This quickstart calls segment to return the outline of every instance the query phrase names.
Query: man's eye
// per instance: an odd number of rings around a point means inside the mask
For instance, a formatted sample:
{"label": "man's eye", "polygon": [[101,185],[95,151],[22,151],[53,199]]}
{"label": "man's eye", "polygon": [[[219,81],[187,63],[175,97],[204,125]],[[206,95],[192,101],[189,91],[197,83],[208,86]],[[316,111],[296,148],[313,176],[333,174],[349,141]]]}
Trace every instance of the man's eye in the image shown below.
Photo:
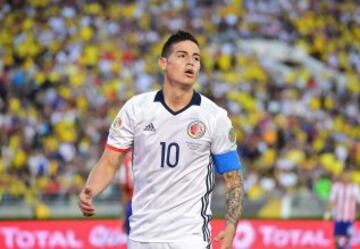
{"label": "man's eye", "polygon": [[195,57],[196,62],[197,61],[200,61],[200,58],[199,57]]}
{"label": "man's eye", "polygon": [[182,58],[186,57],[185,56],[184,54],[181,54],[177,57]]}

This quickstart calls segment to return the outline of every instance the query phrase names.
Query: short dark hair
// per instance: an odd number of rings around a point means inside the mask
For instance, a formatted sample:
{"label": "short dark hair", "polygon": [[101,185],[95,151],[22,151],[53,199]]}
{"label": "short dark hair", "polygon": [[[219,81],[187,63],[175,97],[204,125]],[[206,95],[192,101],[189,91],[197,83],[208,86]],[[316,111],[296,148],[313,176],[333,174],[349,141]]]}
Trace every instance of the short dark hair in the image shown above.
{"label": "short dark hair", "polygon": [[185,31],[180,30],[175,33],[171,35],[165,43],[162,50],[161,55],[161,56],[166,58],[167,57],[171,54],[172,46],[177,43],[184,41],[189,40],[193,42],[198,46],[199,46],[199,44],[195,37],[190,33]]}

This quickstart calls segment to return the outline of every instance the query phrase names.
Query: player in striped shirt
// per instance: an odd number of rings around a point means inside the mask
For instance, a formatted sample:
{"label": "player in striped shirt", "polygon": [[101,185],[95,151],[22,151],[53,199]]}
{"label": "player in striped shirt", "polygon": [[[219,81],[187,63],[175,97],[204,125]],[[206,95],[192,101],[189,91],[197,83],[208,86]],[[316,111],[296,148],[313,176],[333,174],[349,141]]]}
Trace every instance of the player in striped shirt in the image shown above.
{"label": "player in striped shirt", "polygon": [[350,176],[348,171],[345,171],[341,177],[341,181],[335,182],[332,186],[330,195],[329,200],[329,204],[327,212],[325,212],[325,219],[331,218],[332,216],[335,222],[334,227],[334,234],[335,238],[336,248],[350,248],[350,242],[353,230],[353,224],[356,218],[356,206],[360,201],[360,195],[359,186],[358,186],[350,181]]}
{"label": "player in striped shirt", "polygon": [[133,212],[130,219],[129,249],[158,249],[162,248],[185,249],[200,249],[211,248],[211,212],[210,208],[212,192],[214,187],[215,171],[224,176],[226,211],[226,226],[216,239],[221,241],[221,249],[230,249],[242,211],[243,193],[243,179],[233,127],[226,111],[204,96],[194,91],[194,84],[198,77],[200,68],[200,51],[198,42],[190,33],[177,31],[165,43],[158,63],[164,74],[164,81],[161,90],[141,94],[133,97],[122,107],[110,128],[107,145],[102,156],[90,173],[86,185],[79,196],[79,205],[82,212],[88,216],[96,214],[92,201],[93,197],[100,193],[110,183],[125,152],[133,149],[133,169],[134,191],[132,203]]}

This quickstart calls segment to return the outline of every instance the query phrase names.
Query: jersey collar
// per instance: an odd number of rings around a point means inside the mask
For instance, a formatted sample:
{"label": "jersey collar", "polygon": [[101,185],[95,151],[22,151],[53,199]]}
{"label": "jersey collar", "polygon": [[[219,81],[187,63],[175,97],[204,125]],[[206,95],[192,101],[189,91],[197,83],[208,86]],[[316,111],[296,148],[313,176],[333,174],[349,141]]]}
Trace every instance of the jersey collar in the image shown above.
{"label": "jersey collar", "polygon": [[154,100],[154,102],[160,102],[171,114],[176,115],[184,111],[193,105],[195,105],[200,106],[201,102],[201,95],[195,91],[194,90],[192,98],[191,100],[187,106],[186,106],[180,110],[175,112],[171,108],[166,105],[164,98],[163,92],[164,91],[160,90],[156,93]]}

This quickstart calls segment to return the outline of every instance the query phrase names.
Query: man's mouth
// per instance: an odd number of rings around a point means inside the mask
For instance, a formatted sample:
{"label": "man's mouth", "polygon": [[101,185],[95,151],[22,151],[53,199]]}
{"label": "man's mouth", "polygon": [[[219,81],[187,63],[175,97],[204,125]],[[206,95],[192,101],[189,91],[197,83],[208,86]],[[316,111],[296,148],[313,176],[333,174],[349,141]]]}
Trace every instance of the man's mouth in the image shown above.
{"label": "man's mouth", "polygon": [[189,77],[193,77],[195,72],[193,72],[195,71],[191,69],[187,69],[185,72],[185,74]]}

